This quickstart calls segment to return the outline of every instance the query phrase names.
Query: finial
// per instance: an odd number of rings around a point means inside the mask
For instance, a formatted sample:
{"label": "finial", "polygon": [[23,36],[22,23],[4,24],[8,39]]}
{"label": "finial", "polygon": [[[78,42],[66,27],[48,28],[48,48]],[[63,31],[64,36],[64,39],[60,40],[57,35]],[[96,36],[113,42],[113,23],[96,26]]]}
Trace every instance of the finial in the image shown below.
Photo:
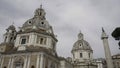
{"label": "finial", "polygon": [[104,28],[102,26],[102,32],[101,39],[107,39],[108,37],[108,36],[105,32]]}
{"label": "finial", "polygon": [[102,32],[105,32],[103,26],[102,28]]}
{"label": "finial", "polygon": [[40,6],[41,10],[42,8],[42,3]]}
{"label": "finial", "polygon": [[82,34],[82,32],[83,31],[79,30],[79,34]]}

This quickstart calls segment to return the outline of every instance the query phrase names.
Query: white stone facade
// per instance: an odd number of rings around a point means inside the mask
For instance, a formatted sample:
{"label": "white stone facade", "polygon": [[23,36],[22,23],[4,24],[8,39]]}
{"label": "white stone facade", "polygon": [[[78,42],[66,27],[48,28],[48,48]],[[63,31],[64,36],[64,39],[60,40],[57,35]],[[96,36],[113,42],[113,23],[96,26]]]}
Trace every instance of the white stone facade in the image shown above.
{"label": "white stone facade", "polygon": [[[33,68],[31,67],[38,68],[50,68],[50,66],[54,65],[55,68],[58,68],[59,66],[59,61],[51,56],[48,56],[47,54],[40,52],[42,53],[31,53],[33,54],[29,53],[16,54],[6,55],[2,55],[0,59],[1,61],[1,68],[6,68],[4,67],[11,68],[18,68],[16,67],[25,68]],[[9,62],[4,62],[7,61]],[[4,59],[5,58],[7,59]]]}

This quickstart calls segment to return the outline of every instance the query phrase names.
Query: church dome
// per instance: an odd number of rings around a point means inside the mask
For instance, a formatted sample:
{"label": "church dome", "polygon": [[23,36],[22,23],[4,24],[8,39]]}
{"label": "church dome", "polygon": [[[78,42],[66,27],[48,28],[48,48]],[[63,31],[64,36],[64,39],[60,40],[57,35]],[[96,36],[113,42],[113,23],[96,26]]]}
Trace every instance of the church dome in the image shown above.
{"label": "church dome", "polygon": [[50,28],[50,27],[49,23],[45,20],[41,20],[40,18],[34,18],[27,20],[23,25],[23,27],[21,28],[28,29],[39,29],[46,30]]}
{"label": "church dome", "polygon": [[80,32],[78,35],[78,39],[74,44],[72,50],[72,51],[81,50],[88,50],[92,51],[92,49],[87,41],[85,41],[83,37],[84,37],[82,33]]}
{"label": "church dome", "polygon": [[92,50],[92,49],[87,41],[83,40],[78,40],[78,41],[74,43],[72,51],[73,50]]}
{"label": "church dome", "polygon": [[40,30],[38,29],[42,30],[46,31],[46,30],[50,29],[51,26],[50,26],[45,17],[45,13],[46,14],[43,8],[42,9],[42,4],[41,7],[37,9],[36,10],[33,18],[32,18],[28,20],[23,24],[22,28],[25,32],[25,30],[35,29]]}

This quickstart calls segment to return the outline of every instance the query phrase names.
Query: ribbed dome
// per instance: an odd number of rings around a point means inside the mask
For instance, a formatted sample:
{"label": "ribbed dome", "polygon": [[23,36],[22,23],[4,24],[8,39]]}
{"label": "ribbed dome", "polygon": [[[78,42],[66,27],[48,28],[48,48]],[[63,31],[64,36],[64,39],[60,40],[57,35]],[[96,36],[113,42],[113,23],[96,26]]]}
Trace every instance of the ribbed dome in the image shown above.
{"label": "ribbed dome", "polygon": [[78,40],[74,43],[72,51],[77,50],[88,50],[92,51],[92,49],[87,41],[84,40],[84,35],[80,32],[78,35]]}
{"label": "ribbed dome", "polygon": [[27,20],[23,25],[23,27],[21,28],[28,29],[33,29],[33,28],[37,29],[41,29],[46,30],[50,28],[50,27],[49,23],[45,20],[41,20],[40,18],[34,18]]}
{"label": "ribbed dome", "polygon": [[78,40],[78,41],[74,43],[72,51],[75,50],[92,50],[92,49],[87,41],[83,40]]}
{"label": "ribbed dome", "polygon": [[40,8],[36,9],[34,16],[34,17],[28,20],[23,24],[22,28],[24,31],[27,30],[34,29],[38,29],[39,31],[39,29],[43,30],[47,31],[46,30],[50,29],[51,26],[49,24],[45,18],[45,14],[46,14],[43,8],[42,9],[42,5]]}

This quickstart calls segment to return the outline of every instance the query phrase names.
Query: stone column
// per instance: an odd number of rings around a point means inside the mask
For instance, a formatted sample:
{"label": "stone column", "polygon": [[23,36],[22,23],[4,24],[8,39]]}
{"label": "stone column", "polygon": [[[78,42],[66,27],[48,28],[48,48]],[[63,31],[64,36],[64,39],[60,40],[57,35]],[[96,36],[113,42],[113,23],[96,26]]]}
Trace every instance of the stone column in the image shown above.
{"label": "stone column", "polygon": [[35,34],[34,40],[34,44],[36,44],[37,40],[37,35]]}
{"label": "stone column", "polygon": [[24,67],[22,68],[28,68],[26,67],[27,65],[28,56],[26,54],[24,61]]}
{"label": "stone column", "polygon": [[3,67],[4,57],[2,55],[1,60],[1,61],[0,68],[2,68]]}
{"label": "stone column", "polygon": [[10,68],[11,63],[12,59],[11,56],[9,60],[8,67],[6,68]]}
{"label": "stone column", "polygon": [[10,40],[10,34],[8,34],[6,40],[6,42],[9,42]]}
{"label": "stone column", "polygon": [[118,68],[119,67],[117,62],[114,62],[115,66],[115,68]]}
{"label": "stone column", "polygon": [[109,68],[113,68],[113,63],[110,50],[108,41],[108,37],[105,32],[103,28],[102,30],[102,37],[101,38],[103,41],[104,48],[106,60],[107,62],[107,67]]}
{"label": "stone column", "polygon": [[41,54],[40,61],[40,68],[43,68],[44,64],[43,62],[45,61],[43,61],[44,57],[44,54]]}
{"label": "stone column", "polygon": [[0,57],[0,63],[2,59],[2,58],[1,54]]}
{"label": "stone column", "polygon": [[45,68],[48,63],[47,61],[46,63],[47,59],[44,55],[43,64],[45,65],[43,67]]}
{"label": "stone column", "polygon": [[40,55],[38,53],[37,57],[36,68],[39,68],[40,60]]}
{"label": "stone column", "polygon": [[27,67],[25,68],[29,68],[30,66],[30,58],[31,56],[29,54],[28,58]]}
{"label": "stone column", "polygon": [[46,45],[50,45],[48,44],[49,42],[48,43],[49,39],[47,37],[46,39]]}
{"label": "stone column", "polygon": [[21,43],[20,39],[21,41],[19,34],[16,38],[15,45],[15,47],[19,47],[17,46]]}
{"label": "stone column", "polygon": [[14,62],[14,56],[12,56],[11,59],[11,63],[10,68],[13,68]]}
{"label": "stone column", "polygon": [[35,39],[35,37],[34,32],[31,36],[31,44],[34,45]]}

